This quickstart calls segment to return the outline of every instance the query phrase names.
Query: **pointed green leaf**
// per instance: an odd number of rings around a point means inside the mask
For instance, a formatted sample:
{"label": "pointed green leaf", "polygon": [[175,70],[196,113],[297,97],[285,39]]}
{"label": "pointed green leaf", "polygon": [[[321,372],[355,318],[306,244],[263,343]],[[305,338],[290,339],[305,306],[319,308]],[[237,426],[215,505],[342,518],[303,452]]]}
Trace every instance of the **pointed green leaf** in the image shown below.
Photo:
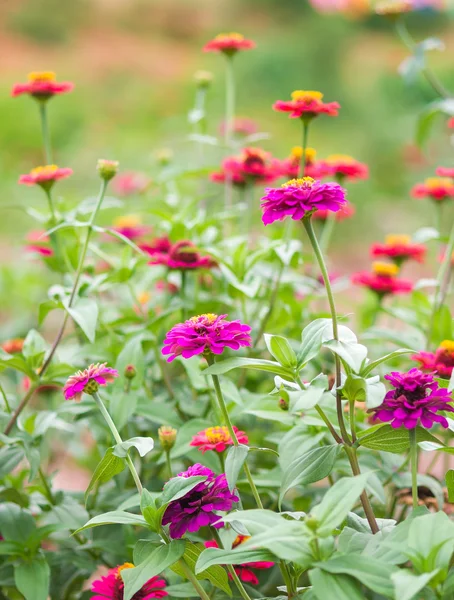
{"label": "pointed green leaf", "polygon": [[124,461],[113,454],[113,448],[108,448],[104,456],[97,466],[95,470],[85,493],[85,502],[86,504],[90,492],[97,483],[101,484],[105,483],[124,470],[125,466]]}

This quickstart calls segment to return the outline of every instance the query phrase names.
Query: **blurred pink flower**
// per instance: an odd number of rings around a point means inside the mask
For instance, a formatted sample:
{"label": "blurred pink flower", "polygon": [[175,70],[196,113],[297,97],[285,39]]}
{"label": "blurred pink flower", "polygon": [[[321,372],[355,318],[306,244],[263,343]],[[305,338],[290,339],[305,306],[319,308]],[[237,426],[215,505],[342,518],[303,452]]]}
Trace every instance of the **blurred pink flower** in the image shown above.
{"label": "blurred pink flower", "polygon": [[113,183],[114,192],[118,195],[124,197],[136,194],[140,194],[145,191],[151,182],[151,180],[145,174],[131,171],[118,174]]}
{"label": "blurred pink flower", "polygon": [[16,97],[23,94],[28,94],[40,100],[47,100],[55,95],[66,93],[72,91],[74,87],[74,84],[70,82],[57,82],[55,72],[33,72],[28,74],[28,82],[23,84],[14,84],[12,91],[12,96]]}
{"label": "blurred pink flower", "polygon": [[37,167],[31,170],[29,174],[24,174],[19,177],[18,183],[30,186],[38,185],[44,188],[50,189],[56,181],[66,178],[73,174],[73,170],[70,168],[60,168],[56,165],[46,165]]}
{"label": "blurred pink flower", "polygon": [[77,402],[80,402],[83,392],[92,393],[97,390],[99,386],[105,386],[109,383],[113,382],[118,375],[118,371],[106,366],[107,363],[91,364],[87,369],[77,372],[68,378],[63,390],[65,399],[68,400],[73,399]]}
{"label": "blurred pink flower", "polygon": [[323,97],[322,93],[318,91],[313,91],[297,90],[291,93],[291,101],[285,101],[279,100],[274,103],[273,110],[280,112],[290,112],[290,118],[303,118],[310,119],[322,114],[326,114],[330,116],[338,116],[338,112],[340,105],[336,102],[325,103],[322,101]]}
{"label": "blurred pink flower", "polygon": [[229,56],[232,56],[241,50],[246,50],[255,48],[256,44],[251,40],[245,38],[242,34],[232,32],[230,33],[223,33],[219,34],[213,39],[208,42],[203,48],[204,52],[221,52]]}

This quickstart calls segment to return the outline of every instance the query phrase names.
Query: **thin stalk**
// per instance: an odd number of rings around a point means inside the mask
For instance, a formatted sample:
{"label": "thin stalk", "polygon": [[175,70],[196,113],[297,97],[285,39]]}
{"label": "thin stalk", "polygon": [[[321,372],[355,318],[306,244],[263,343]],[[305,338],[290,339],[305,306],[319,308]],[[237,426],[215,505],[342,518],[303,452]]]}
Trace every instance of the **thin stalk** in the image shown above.
{"label": "thin stalk", "polygon": [[227,565],[227,568],[230,575],[232,579],[235,583],[238,590],[243,600],[251,600],[250,596],[249,596],[242,583],[235,571],[234,567],[231,565]]}
{"label": "thin stalk", "polygon": [[182,308],[182,317],[183,321],[185,321],[187,317],[187,305],[186,307],[187,297],[186,293],[187,289],[187,272],[184,268],[181,271],[181,281],[180,294],[183,305]]}
{"label": "thin stalk", "polygon": [[[331,434],[337,443],[342,443],[342,438],[338,435],[333,426],[326,415],[323,410],[320,406],[316,405],[315,408],[319,415],[327,426]],[[295,380],[303,391],[305,389],[299,377],[298,376]]]}
{"label": "thin stalk", "polygon": [[167,368],[167,362],[163,361],[159,351],[158,345],[154,347],[155,353],[156,361],[160,370],[164,385],[169,395],[169,399],[174,399],[175,395],[173,391],[169,375]]}
{"label": "thin stalk", "polygon": [[29,401],[33,395],[37,387],[38,384],[31,386],[29,390],[13,413],[4,431],[4,435],[9,435],[20,414],[27,405]]}
{"label": "thin stalk", "polygon": [[412,491],[412,503],[413,509],[418,508],[418,486],[417,482],[418,472],[418,448],[416,434],[416,428],[409,430],[410,445],[411,467]]}
{"label": "thin stalk", "polygon": [[[379,529],[375,516],[366,491],[364,490],[360,496],[361,503],[363,507],[367,519],[372,532],[374,534],[378,533]],[[344,446],[352,469],[353,474],[356,476],[361,474],[356,452],[355,448]]]}
{"label": "thin stalk", "polygon": [[3,387],[0,382],[0,393],[3,399],[5,405],[5,409],[8,414],[11,414],[11,408],[5,392]]}
{"label": "thin stalk", "polygon": [[49,129],[48,125],[47,110],[47,102],[39,101],[39,107],[40,117],[42,130],[44,149],[45,158],[47,166],[53,163]]}
{"label": "thin stalk", "polygon": [[45,495],[47,499],[51,505],[55,505],[55,500],[50,487],[48,483],[47,479],[43,472],[41,468],[38,469],[38,474],[42,483],[45,493]]}
{"label": "thin stalk", "polygon": [[52,223],[53,226],[57,224],[57,220],[55,208],[52,196],[51,191],[49,188],[45,187],[42,189],[44,189],[48,202],[50,213],[51,213]]}
{"label": "thin stalk", "polygon": [[302,122],[302,154],[300,162],[298,176],[304,177],[305,175],[306,164],[307,160],[306,153],[308,141],[309,123],[311,122],[305,118]]}
{"label": "thin stalk", "polygon": [[166,462],[168,473],[169,479],[173,477],[172,468],[170,455],[170,451],[168,450],[165,451],[166,458]]}
{"label": "thin stalk", "polygon": [[[225,126],[224,141],[226,154],[227,156],[232,145],[233,137],[233,126],[235,106],[235,83],[233,67],[233,58],[226,55],[225,80],[226,91],[225,112]],[[233,188],[231,174],[226,173],[224,188],[224,201],[225,209],[231,208],[232,204],[232,198]]]}
{"label": "thin stalk", "polygon": [[356,430],[355,409],[355,404],[354,400],[350,400],[349,403],[350,428],[351,431],[352,441],[356,443],[357,438],[356,434]]}

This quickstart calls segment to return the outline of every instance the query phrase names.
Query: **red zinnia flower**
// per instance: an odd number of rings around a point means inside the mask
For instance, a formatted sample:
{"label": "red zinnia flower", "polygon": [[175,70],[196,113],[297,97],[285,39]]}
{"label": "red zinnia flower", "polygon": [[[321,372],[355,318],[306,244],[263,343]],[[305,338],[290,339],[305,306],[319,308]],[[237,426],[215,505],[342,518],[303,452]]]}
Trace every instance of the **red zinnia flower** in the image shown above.
{"label": "red zinnia flower", "polygon": [[[347,202],[335,213],[335,221],[342,221],[351,217],[355,214],[355,207],[351,203]],[[312,218],[316,220],[326,221],[329,215],[332,214],[330,210],[324,209],[320,209],[313,212]]]}
{"label": "red zinnia flower", "polygon": [[131,240],[136,240],[141,237],[150,232],[150,227],[141,224],[140,218],[134,215],[127,215],[125,216],[117,217],[113,223],[113,229],[124,236]]}
{"label": "red zinnia flower", "polygon": [[60,168],[56,165],[47,165],[38,167],[31,170],[29,174],[24,174],[20,176],[18,183],[30,186],[34,185],[38,185],[49,190],[57,180],[63,179],[73,174],[73,170],[69,168]]}
{"label": "red zinnia flower", "polygon": [[[124,595],[124,583],[121,576],[121,572],[125,569],[134,568],[133,563],[124,563],[124,564],[108,571],[107,575],[96,580],[92,584],[91,591],[96,594],[90,600],[122,600]],[[132,600],[151,600],[154,598],[162,598],[168,596],[168,592],[165,591],[166,581],[159,576],[155,576],[150,579],[142,586],[140,590],[135,593]]]}
{"label": "red zinnia flower", "polygon": [[422,198],[427,197],[435,201],[440,202],[450,198],[454,197],[454,183],[451,179],[443,177],[434,177],[430,178],[427,178],[424,183],[421,183],[414,186],[411,193],[414,198]]}
{"label": "red zinnia flower", "polygon": [[200,255],[195,246],[192,242],[185,240],[179,241],[172,245],[168,238],[158,238],[154,243],[141,245],[142,250],[151,255],[152,259],[148,264],[153,265],[162,265],[174,270],[188,270],[213,268],[216,265],[215,261],[209,256]]}
{"label": "red zinnia flower", "polygon": [[313,118],[321,114],[326,114],[330,116],[337,116],[340,106],[337,102],[325,103],[322,101],[323,97],[322,93],[318,91],[311,91],[297,90],[291,93],[292,100],[288,101],[278,101],[273,105],[273,109],[280,112],[290,112],[290,118]]}
{"label": "red zinnia flower", "polygon": [[441,177],[445,177],[449,178],[454,179],[454,167],[438,167],[436,170],[436,174]]}
{"label": "red zinnia flower", "polygon": [[[192,439],[189,446],[198,447],[202,453],[211,450],[218,452],[223,452],[228,446],[233,445],[233,441],[226,426],[217,426],[208,428],[196,434]],[[248,444],[248,438],[245,432],[241,431],[235,426],[232,427],[240,444]]]}
{"label": "red zinnia flower", "polygon": [[[321,179],[330,174],[330,173],[323,161],[316,161],[316,150],[310,147],[305,150],[305,167],[304,176],[316,179]],[[291,178],[297,178],[301,167],[303,150],[301,146],[296,146],[292,148],[290,156],[281,162],[281,174]]]}
{"label": "red zinnia flower", "polygon": [[397,278],[399,271],[398,266],[392,263],[373,262],[373,272],[360,272],[353,275],[351,279],[354,284],[365,286],[382,297],[388,294],[410,293],[413,288],[412,281]]}
{"label": "red zinnia flower", "polygon": [[392,260],[399,266],[405,261],[413,259],[418,262],[422,263],[424,260],[426,249],[425,245],[411,243],[411,239],[410,236],[402,235],[388,235],[385,239],[385,244],[373,244],[370,251],[372,257],[388,257]]}
{"label": "red zinnia flower", "polygon": [[243,187],[249,184],[258,184],[269,183],[280,176],[281,166],[277,159],[272,158],[271,154],[259,148],[250,147],[246,147],[240,155],[226,158],[223,162],[221,171],[213,173],[211,176],[212,181],[223,183],[227,180],[232,182],[236,186]]}
{"label": "red zinnia flower", "polygon": [[241,50],[246,50],[255,48],[256,44],[251,40],[244,38],[243,34],[232,32],[230,33],[223,33],[219,34],[212,40],[207,43],[203,48],[204,52],[222,52],[228,56],[232,56]]}
{"label": "red zinnia flower", "polygon": [[7,340],[1,344],[1,349],[9,354],[21,353],[23,348],[24,343],[24,339],[20,338],[12,338],[14,339]]}
{"label": "red zinnia flower", "polygon": [[436,351],[435,353],[427,352],[420,352],[410,357],[414,360],[419,362],[421,370],[429,372],[433,372],[442,378],[449,379],[451,376],[454,369],[454,340],[444,340]]}
{"label": "red zinnia flower", "polygon": [[352,181],[360,179],[367,179],[369,175],[369,171],[367,165],[356,160],[352,157],[348,155],[339,154],[337,155],[331,155],[324,161],[329,174],[330,175],[339,178],[340,180],[347,179]]}
{"label": "red zinnia flower", "polygon": [[53,96],[69,92],[74,88],[74,84],[70,82],[57,82],[55,72],[33,72],[28,75],[28,82],[24,84],[14,84],[12,91],[12,96],[15,97],[24,94],[29,94],[35,98],[41,100],[47,100]]}
{"label": "red zinnia flower", "polygon": [[99,386],[105,386],[109,383],[113,382],[118,375],[118,371],[106,366],[107,363],[92,364],[85,370],[77,372],[68,378],[63,390],[65,399],[68,400],[73,399],[79,403],[84,392],[90,394],[97,391]]}

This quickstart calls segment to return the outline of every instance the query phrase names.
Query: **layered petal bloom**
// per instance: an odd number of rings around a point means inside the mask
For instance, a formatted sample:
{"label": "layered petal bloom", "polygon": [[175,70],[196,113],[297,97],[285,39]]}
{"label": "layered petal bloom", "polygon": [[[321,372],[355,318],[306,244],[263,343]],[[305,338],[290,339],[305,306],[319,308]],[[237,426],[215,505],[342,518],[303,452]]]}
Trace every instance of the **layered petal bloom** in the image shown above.
{"label": "layered petal bloom", "polygon": [[225,348],[238,349],[251,346],[252,340],[250,335],[251,327],[242,323],[238,320],[229,321],[224,318],[228,315],[202,314],[204,315],[195,316],[184,322],[176,325],[167,333],[162,351],[162,355],[169,355],[168,362],[172,362],[178,355],[187,358],[202,354],[221,354]]}
{"label": "layered petal bloom", "polygon": [[148,264],[153,265],[161,265],[173,270],[184,270],[207,269],[215,267],[217,263],[209,256],[201,255],[197,250],[195,244],[187,240],[182,240],[173,244],[166,238],[158,238],[150,244],[145,244],[141,245],[141,249],[150,254],[151,258]]}
{"label": "layered petal bloom", "polygon": [[178,477],[206,476],[206,480],[198,484],[183,497],[170,503],[165,511],[163,519],[163,525],[171,524],[169,529],[171,538],[181,538],[186,532],[195,533],[202,527],[212,525],[217,528],[224,526],[216,511],[229,512],[234,503],[239,501],[238,496],[229,490],[225,474],[216,476],[213,471],[197,463],[184,472],[178,474]]}
{"label": "layered petal bloom", "polygon": [[416,198],[429,198],[437,202],[441,202],[454,197],[454,183],[450,178],[442,177],[432,177],[426,179],[424,183],[417,184],[412,189],[412,196]]}
{"label": "layered petal bloom", "polygon": [[406,373],[392,372],[384,377],[390,382],[394,389],[387,392],[382,405],[374,409],[374,420],[379,420],[385,422],[390,422],[393,428],[405,427],[407,429],[414,429],[419,424],[426,428],[431,428],[436,422],[447,428],[449,423],[444,416],[437,413],[441,411],[454,412],[454,408],[449,404],[452,400],[451,393],[445,388],[439,388],[438,384],[434,379],[432,374],[426,374],[414,367]]}
{"label": "layered petal bloom", "polygon": [[18,183],[30,186],[37,185],[49,189],[53,186],[56,181],[66,178],[73,174],[73,170],[69,168],[60,168],[56,165],[48,165],[37,167],[31,170],[29,174],[24,174],[19,177]]}
{"label": "layered petal bloom", "polygon": [[149,233],[150,233],[150,227],[142,224],[140,218],[135,215],[126,215],[115,218],[113,222],[113,229],[127,238],[133,241],[138,239]]}
{"label": "layered petal bloom", "polygon": [[[189,446],[198,447],[202,453],[211,450],[218,452],[223,452],[226,448],[234,443],[226,426],[218,426],[208,428],[196,434],[192,439]],[[240,444],[248,444],[248,437],[245,432],[241,431],[235,426],[232,427]]]}
{"label": "layered petal bloom", "polygon": [[390,263],[378,262],[374,262],[372,268],[372,272],[359,272],[352,275],[351,280],[353,284],[360,285],[368,288],[382,297],[389,294],[398,294],[411,292],[413,288],[413,283],[408,280],[398,278],[399,269],[397,265]]}
{"label": "layered petal bloom", "polygon": [[4,341],[0,346],[3,351],[9,353],[7,354],[12,354],[21,353],[23,348],[24,342],[24,338],[15,338]]}
{"label": "layered petal bloom", "polygon": [[50,238],[46,235],[42,235],[46,232],[37,230],[35,231],[31,231],[27,236],[27,244],[25,247],[26,251],[32,253],[39,254],[44,257],[48,257],[53,255],[54,253],[50,245]]}
{"label": "layered petal bloom", "polygon": [[436,170],[436,175],[443,178],[445,177],[449,178],[454,179],[454,167],[438,167]]}
{"label": "layered petal bloom", "polygon": [[211,180],[218,183],[223,183],[230,180],[235,186],[243,187],[249,184],[255,185],[272,182],[281,175],[281,164],[278,160],[273,158],[270,153],[259,148],[251,147],[245,147],[240,155],[226,158],[222,163],[222,169],[218,172],[211,174]]}
{"label": "layered petal bloom", "polygon": [[[315,179],[322,179],[330,174],[325,162],[316,160],[316,149],[310,148],[306,148],[305,157],[305,163],[304,176],[311,177]],[[303,150],[301,146],[296,146],[292,148],[290,156],[282,161],[281,162],[281,174],[291,178],[297,178],[300,172]]]}
{"label": "layered petal bloom", "polygon": [[297,90],[291,93],[291,101],[285,101],[279,100],[273,104],[273,110],[280,112],[290,112],[289,118],[302,118],[311,119],[321,114],[325,114],[329,116],[337,116],[340,106],[337,102],[323,103],[323,93],[316,91]]}
{"label": "layered petal bloom", "polygon": [[66,93],[72,91],[74,87],[74,84],[70,82],[57,82],[55,72],[33,72],[28,75],[28,82],[21,84],[19,83],[14,85],[12,91],[12,96],[16,97],[23,94],[28,94],[39,100],[47,100],[55,95]]}
{"label": "layered petal bloom", "polygon": [[219,34],[213,39],[208,42],[203,48],[204,52],[221,52],[229,56],[232,56],[241,50],[247,50],[255,48],[256,44],[251,40],[247,39],[241,34],[234,32],[229,33],[223,33]]}
{"label": "layered petal bloom", "polygon": [[436,351],[435,353],[422,351],[412,356],[411,358],[420,363],[420,369],[427,372],[433,372],[438,376],[445,379],[450,379],[451,376],[454,369],[454,340],[444,340]]}
{"label": "layered petal bloom", "polygon": [[[259,581],[255,570],[264,570],[274,567],[274,562],[262,561],[250,562],[237,565],[233,565],[235,571],[241,581],[254,585],[258,585]],[[250,538],[250,536],[238,535],[232,544],[232,548],[236,548]],[[205,547],[208,548],[212,547],[217,548],[219,547],[215,539],[204,543]],[[231,573],[228,578],[232,579]]]}
{"label": "layered petal bloom", "polygon": [[147,189],[151,182],[150,178],[142,173],[130,171],[118,174],[115,178],[113,185],[114,192],[118,195],[124,197],[142,193]]}
{"label": "layered petal bloom", "polygon": [[[342,221],[351,217],[355,214],[355,207],[351,203],[347,202],[335,213],[335,221]],[[326,209],[318,209],[313,213],[312,218],[313,219],[321,221],[326,221],[326,220],[332,212]]]}
{"label": "layered petal bloom", "polygon": [[[96,580],[92,584],[91,591],[95,594],[90,600],[122,600],[124,596],[124,583],[121,576],[121,572],[126,569],[135,567],[132,563],[125,563],[108,571],[107,575]],[[165,589],[166,585],[166,581],[158,575],[150,579],[143,585],[141,589],[132,596],[132,600],[150,600],[156,598],[162,598],[168,596],[168,592]]]}
{"label": "layered petal bloom", "polygon": [[353,181],[361,179],[367,179],[369,175],[369,170],[367,165],[358,161],[349,155],[338,154],[336,155],[331,155],[326,158],[324,162],[329,175],[337,178],[340,180],[348,180]]}
{"label": "layered petal bloom", "polygon": [[346,202],[346,192],[338,183],[323,183],[308,177],[292,180],[278,188],[267,188],[261,204],[263,213],[262,220],[265,226],[277,220],[282,220],[288,216],[295,220],[300,220],[314,210],[323,209],[335,212],[339,211]]}
{"label": "layered petal bloom", "polygon": [[372,257],[376,258],[385,257],[389,258],[398,265],[401,265],[404,261],[413,260],[422,263],[425,259],[426,249],[425,245],[412,243],[410,236],[404,235],[387,235],[384,244],[372,244],[370,252]]}
{"label": "layered petal bloom", "polygon": [[90,394],[96,392],[99,386],[107,386],[107,384],[113,382],[118,375],[118,371],[106,366],[107,363],[92,364],[86,369],[78,372],[68,378],[63,390],[65,399],[68,400],[73,399],[78,402],[81,398],[84,392]]}

